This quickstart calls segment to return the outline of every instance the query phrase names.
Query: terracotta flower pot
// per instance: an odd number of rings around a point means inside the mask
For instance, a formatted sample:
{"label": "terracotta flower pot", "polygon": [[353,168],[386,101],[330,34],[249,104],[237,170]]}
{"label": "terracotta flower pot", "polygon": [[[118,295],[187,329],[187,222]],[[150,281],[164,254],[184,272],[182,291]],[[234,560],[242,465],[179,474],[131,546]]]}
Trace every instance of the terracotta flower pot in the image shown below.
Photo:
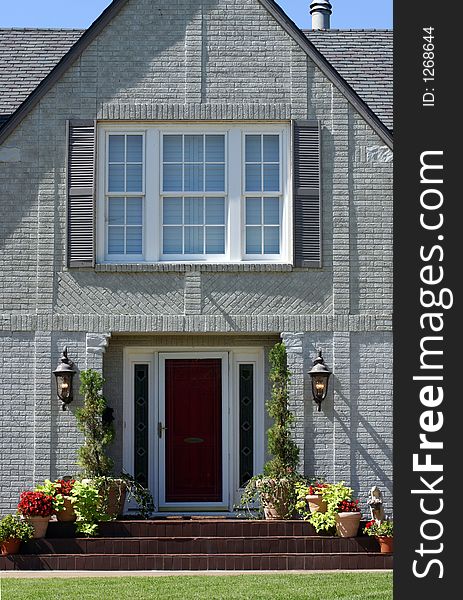
{"label": "terracotta flower pot", "polygon": [[310,512],[313,513],[318,512],[325,513],[327,509],[327,505],[326,501],[324,501],[320,495],[315,494],[313,495],[307,495],[306,500],[308,504]]}
{"label": "terracotta flower pot", "polygon": [[360,523],[361,517],[361,512],[346,512],[342,513],[336,513],[336,532],[338,536],[343,537],[354,537],[357,535]]}
{"label": "terracotta flower pot", "polygon": [[377,536],[377,539],[380,545],[380,549],[381,553],[392,553],[393,551],[393,537],[391,537]]}
{"label": "terracotta flower pot", "polygon": [[76,521],[76,514],[72,505],[71,500],[68,496],[64,496],[64,510],[58,511],[56,514],[58,521],[63,522],[72,522]]}
{"label": "terracotta flower pot", "polygon": [[28,518],[29,519],[34,529],[34,533],[33,538],[41,538],[45,537],[46,533],[48,527],[49,517],[33,516]]}
{"label": "terracotta flower pot", "polygon": [[9,539],[4,541],[0,542],[0,548],[1,552],[0,552],[3,556],[11,554],[18,554],[21,542],[20,540],[14,539]]}
{"label": "terracotta flower pot", "polygon": [[107,505],[107,511],[109,515],[113,518],[115,518],[123,513],[125,501],[127,490],[125,483],[122,481],[112,483],[108,490]]}

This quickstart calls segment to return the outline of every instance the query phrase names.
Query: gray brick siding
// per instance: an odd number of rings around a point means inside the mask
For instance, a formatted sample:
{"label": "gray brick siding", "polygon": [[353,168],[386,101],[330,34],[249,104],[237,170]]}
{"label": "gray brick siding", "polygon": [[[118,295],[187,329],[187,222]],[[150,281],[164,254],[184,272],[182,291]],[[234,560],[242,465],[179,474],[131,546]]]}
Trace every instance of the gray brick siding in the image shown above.
{"label": "gray brick siding", "polygon": [[[19,491],[48,476],[54,477],[74,473],[76,450],[80,441],[73,414],[81,401],[77,396],[69,412],[62,412],[54,391],[53,371],[65,344],[78,368],[102,368],[107,379],[107,392],[119,415],[121,404],[121,353],[124,345],[151,343],[153,336],[166,342],[180,334],[182,345],[214,343],[221,346],[245,335],[267,349],[281,335],[287,341],[293,378],[290,398],[297,417],[294,434],[302,452],[302,468],[307,475],[324,474],[331,479],[345,479],[363,499],[372,484],[380,485],[391,503],[392,387],[392,163],[382,149],[385,144],[257,0],[205,0],[201,3],[185,0],[131,0],[1,146],[19,151],[21,162],[0,162],[2,217],[0,224],[0,413],[0,513],[14,509]],[[297,270],[288,265],[268,266],[98,266],[93,272],[65,268],[66,172],[66,119],[92,118],[119,120],[287,120],[297,118],[318,118],[322,123],[323,269]],[[319,345],[334,372],[331,390],[320,414],[310,397],[308,371]],[[112,450],[118,466],[121,459],[121,420],[117,421],[118,440]],[[25,355],[33,375],[24,380],[16,375]]]}

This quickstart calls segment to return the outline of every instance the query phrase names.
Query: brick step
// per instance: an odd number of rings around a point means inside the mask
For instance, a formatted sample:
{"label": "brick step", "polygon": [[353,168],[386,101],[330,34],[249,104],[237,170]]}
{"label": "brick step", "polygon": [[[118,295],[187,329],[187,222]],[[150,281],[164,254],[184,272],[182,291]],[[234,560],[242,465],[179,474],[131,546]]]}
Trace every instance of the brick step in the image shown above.
{"label": "brick step", "polygon": [[[314,528],[308,522],[301,520],[283,520],[279,521],[261,520],[218,519],[190,520],[165,520],[124,520],[101,523],[99,527],[99,534],[103,537],[253,537],[276,536],[311,536],[316,535]],[[49,522],[47,538],[71,538],[76,537],[74,524],[55,522]]]}
{"label": "brick step", "polygon": [[218,554],[275,554],[298,553],[304,554],[319,553],[352,553],[379,552],[378,542],[373,537],[345,538],[334,537],[282,536],[246,537],[184,537],[147,537],[97,538],[61,538],[53,539],[49,538],[32,540],[22,546],[21,553],[26,554],[142,554]]}
{"label": "brick step", "polygon": [[281,554],[115,554],[111,555],[101,554],[64,554],[18,555],[0,557],[0,571],[11,570],[102,570],[106,571],[131,570],[180,570],[184,571],[213,570],[327,570],[392,569],[393,556],[389,554],[375,553],[310,553],[302,554],[285,553]]}

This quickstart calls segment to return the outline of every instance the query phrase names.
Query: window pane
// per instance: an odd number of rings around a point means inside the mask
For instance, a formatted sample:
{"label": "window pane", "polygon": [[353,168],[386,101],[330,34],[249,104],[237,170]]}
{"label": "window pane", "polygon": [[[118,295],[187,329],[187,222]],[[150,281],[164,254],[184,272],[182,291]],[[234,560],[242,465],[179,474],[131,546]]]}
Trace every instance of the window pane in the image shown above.
{"label": "window pane", "polygon": [[125,135],[109,135],[109,162],[125,162]]}
{"label": "window pane", "polygon": [[184,231],[185,241],[184,239],[185,247],[185,254],[204,254],[204,227],[185,227]]}
{"label": "window pane", "polygon": [[125,221],[124,206],[125,198],[110,198],[108,201],[108,221],[109,225],[123,225]]}
{"label": "window pane", "polygon": [[109,192],[124,192],[124,165],[109,165],[109,175],[108,188]]}
{"label": "window pane", "polygon": [[280,186],[279,185],[279,165],[268,165],[264,164],[263,170],[264,176],[264,182],[263,191],[279,191]]}
{"label": "window pane", "polygon": [[165,164],[163,168],[163,187],[164,191],[182,191],[182,165],[175,164],[169,165]]}
{"label": "window pane", "polygon": [[261,162],[262,158],[261,153],[261,135],[246,135],[245,144],[245,162]]}
{"label": "window pane", "polygon": [[260,227],[246,227],[246,254],[262,254],[262,240],[261,242],[262,228]]}
{"label": "window pane", "polygon": [[206,254],[224,254],[225,250],[225,227],[206,227]]}
{"label": "window pane", "polygon": [[262,223],[261,206],[261,198],[246,198],[246,225],[259,225]]}
{"label": "window pane", "polygon": [[225,224],[225,203],[224,198],[206,198],[206,224]]}
{"label": "window pane", "polygon": [[184,138],[184,162],[203,162],[203,135],[185,135]]}
{"label": "window pane", "polygon": [[204,201],[202,197],[200,198],[185,198],[184,215],[184,224],[203,224],[204,222],[203,207]]}
{"label": "window pane", "polygon": [[182,224],[183,220],[182,213],[182,198],[164,198],[163,203],[163,224]]}
{"label": "window pane", "polygon": [[280,225],[280,205],[279,198],[264,198],[264,224],[275,225]]}
{"label": "window pane", "polygon": [[163,227],[163,254],[182,254],[182,227]]}
{"label": "window pane", "polygon": [[279,237],[280,231],[280,227],[264,227],[264,254],[279,254],[280,250]]}
{"label": "window pane", "polygon": [[183,162],[182,143],[182,135],[163,135],[163,162]]}
{"label": "window pane", "polygon": [[184,191],[203,191],[203,178],[204,168],[202,164],[200,165],[185,164],[184,171]]}
{"label": "window pane", "polygon": [[142,192],[142,165],[127,165],[126,192]]}
{"label": "window pane", "polygon": [[142,227],[126,227],[126,254],[142,254]]}
{"label": "window pane", "polygon": [[206,162],[225,162],[225,135],[206,135]]}
{"label": "window pane", "polygon": [[246,184],[245,188],[247,192],[256,191],[262,191],[261,182],[261,165],[251,165],[247,164],[246,167]]}
{"label": "window pane", "polygon": [[254,437],[254,420],[253,416],[254,410],[254,364],[240,364],[239,367],[239,481],[240,487],[244,486],[253,475]]}
{"label": "window pane", "polygon": [[263,135],[263,162],[279,162],[279,135]]}
{"label": "window pane", "polygon": [[141,163],[143,159],[143,154],[142,143],[143,137],[140,135],[127,135],[127,162],[137,162]]}
{"label": "window pane", "polygon": [[124,227],[108,227],[108,254],[124,254]]}
{"label": "window pane", "polygon": [[206,165],[206,176],[205,191],[225,191],[225,165]]}
{"label": "window pane", "polygon": [[141,225],[143,221],[143,207],[142,198],[127,198],[126,203],[126,223],[129,225]]}

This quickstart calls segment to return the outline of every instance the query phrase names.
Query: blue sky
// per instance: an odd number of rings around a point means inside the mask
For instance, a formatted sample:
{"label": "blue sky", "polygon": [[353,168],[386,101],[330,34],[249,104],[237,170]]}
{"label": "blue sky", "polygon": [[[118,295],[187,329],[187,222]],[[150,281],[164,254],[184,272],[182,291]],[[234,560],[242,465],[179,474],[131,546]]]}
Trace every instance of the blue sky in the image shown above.
{"label": "blue sky", "polygon": [[[48,27],[85,28],[89,26],[110,3],[110,0],[3,0],[0,12],[0,27]],[[392,8],[393,0],[331,0],[333,7],[332,28],[392,28]],[[308,11],[310,0],[279,0],[280,5],[300,28],[310,28],[310,17]]]}

